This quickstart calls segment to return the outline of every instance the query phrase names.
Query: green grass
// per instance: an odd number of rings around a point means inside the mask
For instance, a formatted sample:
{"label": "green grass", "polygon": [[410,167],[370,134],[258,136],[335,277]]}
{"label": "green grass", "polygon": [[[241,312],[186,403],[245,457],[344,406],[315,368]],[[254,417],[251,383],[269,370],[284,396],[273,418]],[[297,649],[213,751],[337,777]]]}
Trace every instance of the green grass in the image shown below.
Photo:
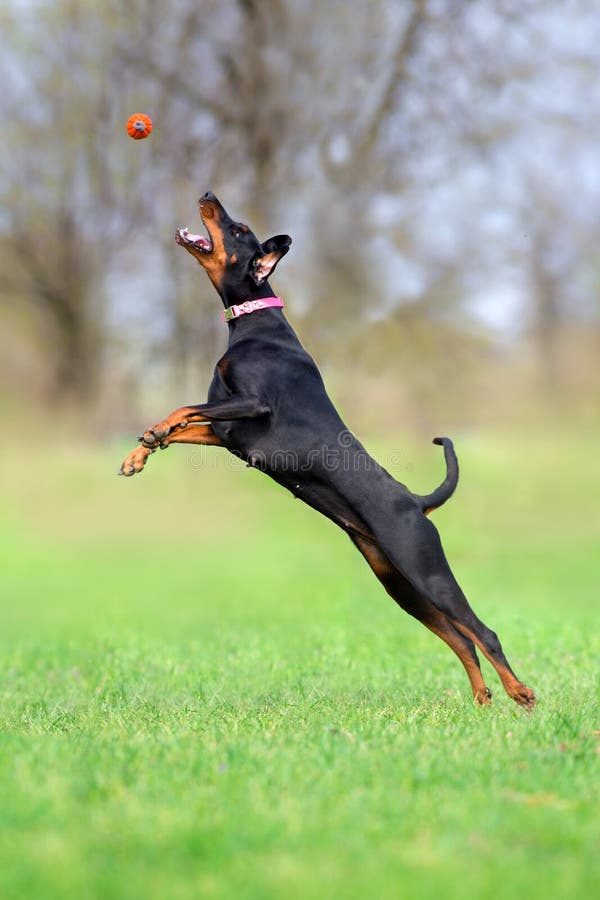
{"label": "green grass", "polygon": [[[8,451],[0,476],[3,498],[0,520],[3,605],[0,641],[0,898],[170,898],[224,897],[587,898],[600,884],[598,613],[600,470],[597,435],[509,437],[489,434],[456,439],[464,477],[456,498],[436,515],[449,558],[476,611],[499,633],[514,668],[540,697],[532,716],[510,702],[487,663],[485,676],[495,695],[491,709],[474,708],[462,666],[445,645],[394,606],[343,534],[258,474],[229,461],[220,451],[175,449],[153,457],[145,474],[129,481],[113,477],[124,448],[97,451],[69,445],[46,453]],[[415,490],[430,490],[442,474],[439,450],[419,441],[400,454],[377,450]]]}

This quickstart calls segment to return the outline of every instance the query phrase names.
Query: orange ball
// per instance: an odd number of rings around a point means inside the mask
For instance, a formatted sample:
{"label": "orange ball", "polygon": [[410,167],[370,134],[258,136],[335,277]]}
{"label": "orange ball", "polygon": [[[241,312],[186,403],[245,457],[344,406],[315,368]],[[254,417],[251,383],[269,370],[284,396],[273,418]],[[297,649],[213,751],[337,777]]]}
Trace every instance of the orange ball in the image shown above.
{"label": "orange ball", "polygon": [[152,131],[153,125],[151,118],[143,113],[136,113],[129,117],[127,121],[126,129],[129,136],[135,140],[140,140],[148,137]]}

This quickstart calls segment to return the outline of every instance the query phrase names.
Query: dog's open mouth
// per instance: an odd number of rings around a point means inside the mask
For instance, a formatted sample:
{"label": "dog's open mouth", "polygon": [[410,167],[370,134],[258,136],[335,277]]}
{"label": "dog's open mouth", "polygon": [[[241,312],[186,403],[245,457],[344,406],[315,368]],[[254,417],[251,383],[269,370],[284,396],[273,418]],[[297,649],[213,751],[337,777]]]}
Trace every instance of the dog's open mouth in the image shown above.
{"label": "dog's open mouth", "polygon": [[213,249],[213,245],[210,238],[190,232],[187,227],[177,230],[175,238],[178,244],[188,246],[193,246],[197,249],[206,254],[211,253]]}

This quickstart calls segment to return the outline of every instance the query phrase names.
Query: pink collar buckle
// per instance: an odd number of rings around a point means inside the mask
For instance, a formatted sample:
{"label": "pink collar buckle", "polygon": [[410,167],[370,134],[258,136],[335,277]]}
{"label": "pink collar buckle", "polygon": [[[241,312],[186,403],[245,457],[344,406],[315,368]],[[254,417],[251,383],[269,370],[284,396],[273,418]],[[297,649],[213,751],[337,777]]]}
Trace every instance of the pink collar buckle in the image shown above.
{"label": "pink collar buckle", "polygon": [[275,297],[268,297],[255,300],[248,300],[242,303],[231,306],[225,309],[222,313],[223,321],[228,322],[236,318],[267,308],[283,308],[284,304],[282,298],[274,296]]}

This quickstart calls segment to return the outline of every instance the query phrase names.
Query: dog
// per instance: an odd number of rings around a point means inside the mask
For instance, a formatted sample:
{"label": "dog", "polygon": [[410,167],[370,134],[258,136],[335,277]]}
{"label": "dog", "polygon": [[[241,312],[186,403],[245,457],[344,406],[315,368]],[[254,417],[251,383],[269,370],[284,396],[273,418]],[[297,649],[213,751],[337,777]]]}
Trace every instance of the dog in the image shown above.
{"label": "dog", "polygon": [[447,469],[445,481],[428,496],[416,495],[379,465],[346,427],[326,391],[320,371],[283,315],[283,301],[271,291],[269,279],[291,246],[291,237],[279,234],[261,243],[247,225],[233,220],[214,194],[208,191],[198,202],[207,237],[179,228],[174,239],[201,265],[221,298],[229,334],[228,349],[217,363],[206,403],[179,408],[143,433],[121,466],[120,474],[130,476],[141,471],[153,451],[177,443],[222,446],[250,465],[260,469],[293,494],[343,528],[389,594],[404,609],[449,645],[465,667],[476,703],[488,705],[492,695],[483,678],[476,650],[477,646],[496,670],[508,695],[521,706],[531,711],[536,701],[533,691],[518,679],[508,663],[497,635],[477,617],[454,577],[445,556],[437,530],[427,515],[451,497],[458,480],[458,465],[451,440],[437,437],[434,442],[443,446]]}

